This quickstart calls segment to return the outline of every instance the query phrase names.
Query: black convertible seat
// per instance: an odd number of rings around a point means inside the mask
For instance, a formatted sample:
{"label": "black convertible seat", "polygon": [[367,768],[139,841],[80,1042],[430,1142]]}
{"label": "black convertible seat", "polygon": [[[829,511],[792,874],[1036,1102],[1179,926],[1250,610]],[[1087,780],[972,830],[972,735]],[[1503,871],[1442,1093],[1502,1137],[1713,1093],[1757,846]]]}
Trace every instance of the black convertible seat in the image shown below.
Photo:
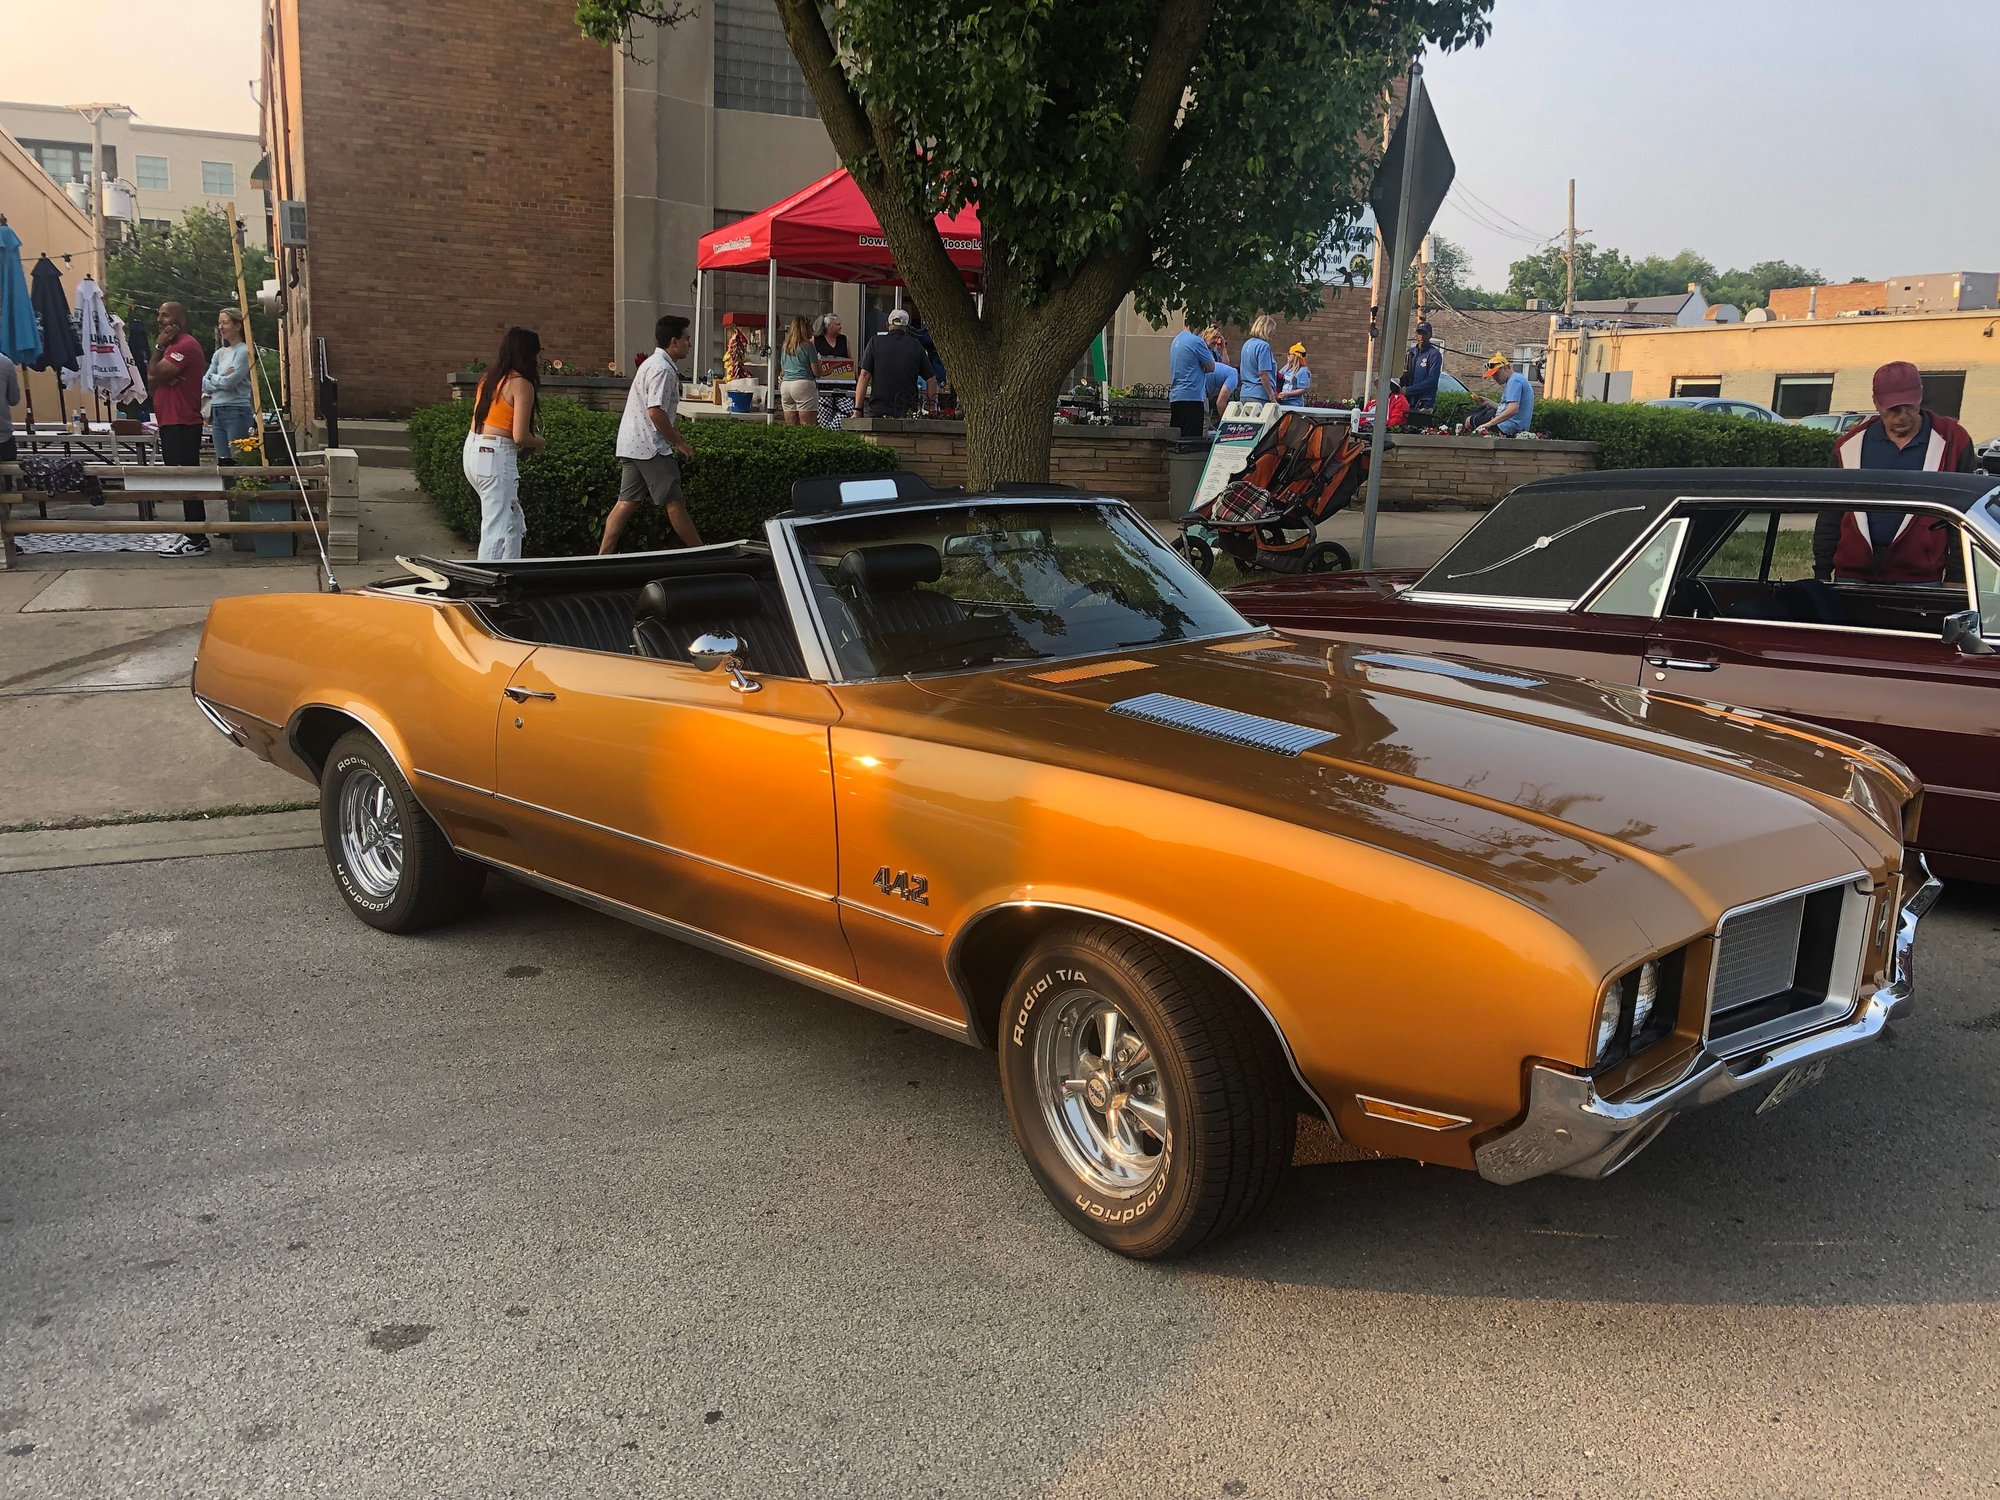
{"label": "black convertible seat", "polygon": [[634,611],[639,596],[636,590],[600,590],[587,592],[525,597],[512,606],[506,628],[509,634],[540,643],[619,653],[631,652]]}
{"label": "black convertible seat", "polygon": [[870,634],[898,634],[953,625],[964,619],[964,609],[948,595],[918,587],[941,578],[943,560],[938,549],[922,543],[890,543],[854,549],[841,558],[836,574]]}
{"label": "black convertible seat", "polygon": [[738,572],[655,580],[640,590],[630,637],[639,656],[686,662],[694,640],[708,634],[735,636],[744,668],[754,673],[803,678],[804,661],[788,616],[781,611],[766,612],[764,590],[756,579]]}

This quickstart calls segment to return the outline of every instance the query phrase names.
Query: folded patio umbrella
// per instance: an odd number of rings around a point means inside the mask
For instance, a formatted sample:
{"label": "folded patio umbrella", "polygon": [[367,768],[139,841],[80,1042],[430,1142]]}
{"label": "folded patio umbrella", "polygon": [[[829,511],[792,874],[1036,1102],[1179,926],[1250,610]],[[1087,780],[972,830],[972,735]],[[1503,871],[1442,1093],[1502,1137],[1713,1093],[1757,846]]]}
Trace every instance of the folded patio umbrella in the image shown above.
{"label": "folded patio umbrella", "polygon": [[80,362],[82,351],[72,318],[59,267],[45,254],[39,258],[32,271],[32,308],[40,324],[42,349],[28,367],[41,370],[75,370]]}
{"label": "folded patio umbrella", "polygon": [[18,365],[31,366],[42,352],[42,341],[32,305],[20,253],[22,243],[18,235],[0,217],[0,353]]}

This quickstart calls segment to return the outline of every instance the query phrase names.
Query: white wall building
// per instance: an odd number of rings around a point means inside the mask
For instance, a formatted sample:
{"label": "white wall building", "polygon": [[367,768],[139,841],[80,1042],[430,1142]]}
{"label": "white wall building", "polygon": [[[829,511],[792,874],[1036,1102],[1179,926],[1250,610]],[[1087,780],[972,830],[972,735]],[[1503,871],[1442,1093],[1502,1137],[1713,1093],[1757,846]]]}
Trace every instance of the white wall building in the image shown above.
{"label": "white wall building", "polygon": [[[198,130],[151,124],[127,112],[110,112],[102,120],[106,175],[131,187],[139,228],[164,228],[177,221],[189,207],[206,206],[221,210],[232,200],[245,227],[245,243],[268,249],[269,228],[261,191],[250,182],[262,154],[257,135]],[[0,101],[0,124],[58,183],[86,182],[91,169],[92,125],[82,114],[63,106]]]}

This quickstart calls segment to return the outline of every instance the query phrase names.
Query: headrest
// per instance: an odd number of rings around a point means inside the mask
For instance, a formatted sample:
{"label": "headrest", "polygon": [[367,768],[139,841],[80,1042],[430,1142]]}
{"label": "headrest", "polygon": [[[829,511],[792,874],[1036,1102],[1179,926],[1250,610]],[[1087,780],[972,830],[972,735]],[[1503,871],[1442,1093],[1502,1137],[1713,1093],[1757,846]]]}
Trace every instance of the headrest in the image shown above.
{"label": "headrest", "polygon": [[837,570],[842,582],[854,585],[861,593],[874,594],[901,592],[941,578],[942,558],[938,549],[923,543],[893,543],[855,549],[843,555]]}
{"label": "headrest", "polygon": [[643,587],[636,608],[636,617],[672,623],[703,622],[719,619],[734,619],[761,613],[763,597],[754,578],[742,573],[722,573],[652,581]]}

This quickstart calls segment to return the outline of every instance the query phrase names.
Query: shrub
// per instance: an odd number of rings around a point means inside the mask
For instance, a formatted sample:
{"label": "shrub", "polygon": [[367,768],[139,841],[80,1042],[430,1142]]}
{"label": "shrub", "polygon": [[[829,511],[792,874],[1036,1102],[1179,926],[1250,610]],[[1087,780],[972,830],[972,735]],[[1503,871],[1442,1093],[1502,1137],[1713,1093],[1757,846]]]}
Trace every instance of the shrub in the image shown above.
{"label": "shrub", "polygon": [[[705,542],[760,536],[766,519],[789,507],[793,481],[817,475],[893,470],[901,463],[893,452],[852,435],[817,428],[718,420],[682,420],[681,427],[696,455],[680,462],[690,512]],[[529,556],[564,556],[594,552],[621,482],[615,447],[620,414],[590,410],[567,399],[551,397],[541,403],[541,427],[549,447],[521,460],[520,496],[528,527],[523,551]],[[462,446],[470,425],[472,402],[452,401],[418,410],[409,421],[414,477],[453,530],[466,539],[476,538],[480,521],[478,498],[462,471]],[[663,511],[648,504],[627,531],[625,545],[637,551],[671,545],[672,531]]]}
{"label": "shrub", "polygon": [[1479,403],[1479,398],[1469,394],[1457,392],[1440,392],[1435,400],[1433,421],[1436,426],[1448,427],[1469,419]]}
{"label": "shrub", "polygon": [[1599,443],[1598,469],[1661,467],[1826,467],[1831,464],[1835,435],[1820,429],[1638,404],[1544,400],[1536,402],[1533,427],[1547,437]]}

